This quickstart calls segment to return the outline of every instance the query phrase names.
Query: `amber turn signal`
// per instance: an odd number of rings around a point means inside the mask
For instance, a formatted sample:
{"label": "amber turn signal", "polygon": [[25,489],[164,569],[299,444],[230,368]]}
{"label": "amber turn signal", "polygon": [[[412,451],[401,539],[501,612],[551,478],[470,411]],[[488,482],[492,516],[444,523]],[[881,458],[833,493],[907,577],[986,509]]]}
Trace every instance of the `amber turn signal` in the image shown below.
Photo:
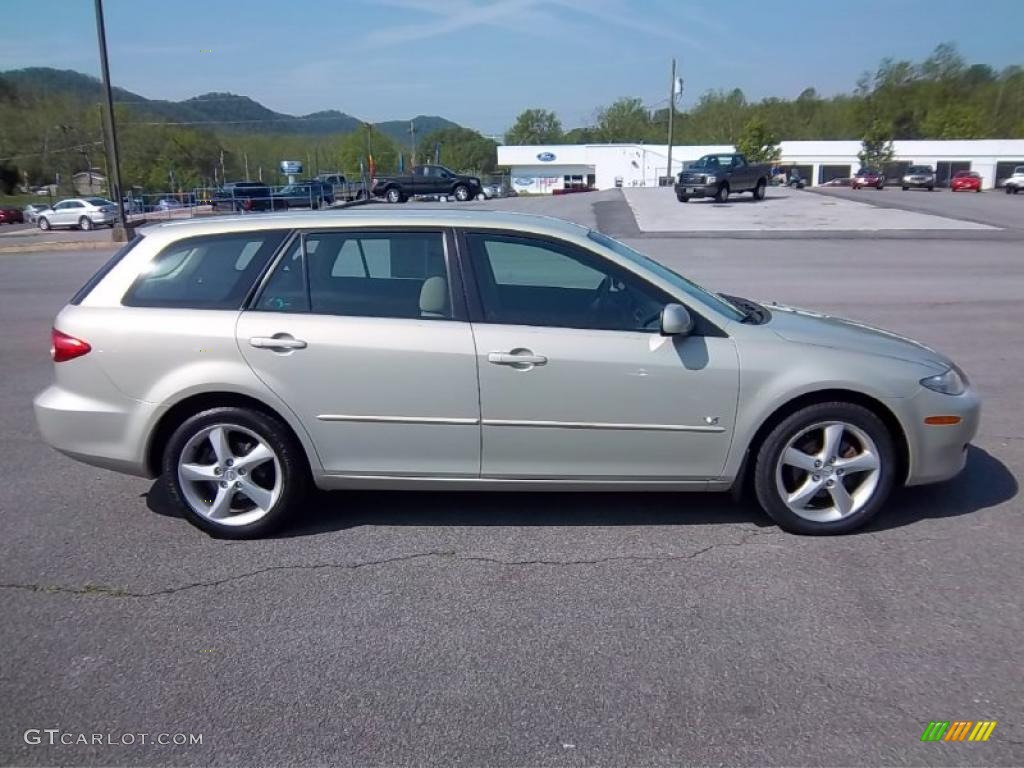
{"label": "amber turn signal", "polygon": [[958,424],[962,421],[962,417],[951,415],[941,415],[937,416],[929,416],[924,419],[924,422],[929,425],[954,425]]}

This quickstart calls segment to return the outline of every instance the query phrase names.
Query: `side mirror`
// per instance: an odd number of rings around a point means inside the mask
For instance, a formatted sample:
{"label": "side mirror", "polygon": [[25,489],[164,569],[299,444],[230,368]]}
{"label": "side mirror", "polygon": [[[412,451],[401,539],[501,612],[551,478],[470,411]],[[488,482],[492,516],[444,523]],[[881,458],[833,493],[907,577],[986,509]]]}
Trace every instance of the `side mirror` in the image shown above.
{"label": "side mirror", "polygon": [[665,306],[661,313],[660,332],[662,336],[685,336],[693,331],[693,321],[691,315],[685,307],[679,304],[672,303]]}

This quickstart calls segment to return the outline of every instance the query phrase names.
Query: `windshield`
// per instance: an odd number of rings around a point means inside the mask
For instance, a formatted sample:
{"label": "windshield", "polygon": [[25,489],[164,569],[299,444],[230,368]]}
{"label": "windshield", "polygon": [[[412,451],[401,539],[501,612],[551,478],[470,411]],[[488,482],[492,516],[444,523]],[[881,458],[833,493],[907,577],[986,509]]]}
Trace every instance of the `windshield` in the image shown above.
{"label": "windshield", "polygon": [[721,315],[739,323],[747,315],[719,296],[710,292],[647,256],[614,239],[594,230],[588,230],[587,236],[592,240],[670,283],[688,296]]}
{"label": "windshield", "polygon": [[731,166],[733,159],[733,155],[706,155],[690,164],[689,168],[696,169],[716,169]]}
{"label": "windshield", "polygon": [[913,174],[930,174],[932,171],[930,167],[926,166],[912,166],[908,169],[908,173]]}

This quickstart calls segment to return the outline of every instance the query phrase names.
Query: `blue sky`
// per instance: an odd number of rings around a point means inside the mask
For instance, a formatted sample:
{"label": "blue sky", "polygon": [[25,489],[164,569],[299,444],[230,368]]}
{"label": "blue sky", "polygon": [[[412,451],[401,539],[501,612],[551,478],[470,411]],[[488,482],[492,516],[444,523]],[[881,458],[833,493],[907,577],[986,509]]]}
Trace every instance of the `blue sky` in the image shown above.
{"label": "blue sky", "polygon": [[[1001,67],[1023,61],[1020,32],[1024,29],[1024,0],[728,0],[244,0],[104,0],[113,82],[150,98],[181,99],[213,90],[251,96],[272,109],[297,115],[331,107],[373,121],[437,113],[492,135],[503,132],[524,107],[555,109],[567,128],[591,123],[595,109],[621,96],[638,96],[651,106],[666,105],[670,58],[676,56],[685,82],[684,107],[708,89],[741,87],[750,100],[770,96],[793,97],[810,85],[825,95],[852,89],[859,74],[887,56],[920,60],[942,41],[955,41],[968,61]],[[0,35],[0,69],[45,65],[99,74],[92,0],[6,0]]]}

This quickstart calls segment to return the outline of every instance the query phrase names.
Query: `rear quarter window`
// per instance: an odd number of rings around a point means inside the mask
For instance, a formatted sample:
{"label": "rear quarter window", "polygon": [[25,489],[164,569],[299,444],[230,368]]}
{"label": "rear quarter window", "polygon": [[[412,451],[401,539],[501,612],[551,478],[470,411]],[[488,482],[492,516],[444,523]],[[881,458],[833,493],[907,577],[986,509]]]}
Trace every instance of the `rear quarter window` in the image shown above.
{"label": "rear quarter window", "polygon": [[123,305],[137,307],[189,308],[200,309],[239,309],[254,284],[287,234],[284,230],[263,231],[194,237],[174,242],[158,253],[139,275],[122,300]]}
{"label": "rear quarter window", "polygon": [[137,236],[119,249],[74,295],[71,299],[69,303],[73,305],[79,305],[106,276],[135,246],[143,240],[142,236]]}

